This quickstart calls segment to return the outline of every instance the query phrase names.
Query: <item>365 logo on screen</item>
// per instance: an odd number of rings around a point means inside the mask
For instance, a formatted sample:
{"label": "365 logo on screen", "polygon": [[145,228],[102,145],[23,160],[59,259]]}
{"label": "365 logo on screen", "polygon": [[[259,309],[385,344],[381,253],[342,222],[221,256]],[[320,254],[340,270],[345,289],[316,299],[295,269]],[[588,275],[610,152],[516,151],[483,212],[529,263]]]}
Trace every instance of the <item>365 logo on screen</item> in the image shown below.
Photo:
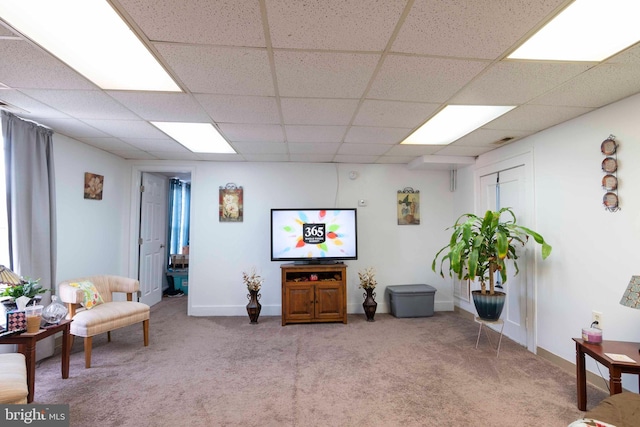
{"label": "365 logo on screen", "polygon": [[325,242],[326,235],[325,230],[325,223],[304,223],[302,229],[303,235],[303,239],[304,243],[309,244],[320,244]]}

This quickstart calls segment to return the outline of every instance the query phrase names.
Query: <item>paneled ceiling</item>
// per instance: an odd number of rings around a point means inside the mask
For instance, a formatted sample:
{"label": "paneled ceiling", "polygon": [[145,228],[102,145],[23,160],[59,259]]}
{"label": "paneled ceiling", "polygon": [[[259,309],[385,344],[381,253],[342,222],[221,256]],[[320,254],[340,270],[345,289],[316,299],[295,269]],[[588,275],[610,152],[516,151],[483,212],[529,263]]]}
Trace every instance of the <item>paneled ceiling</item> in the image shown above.
{"label": "paneled ceiling", "polygon": [[[587,62],[576,63],[509,60],[505,57],[567,5],[569,0],[214,0],[116,0],[110,2],[170,73],[184,93],[104,91],[0,21],[0,100],[9,111],[47,126],[53,130],[126,159],[423,164],[430,163],[451,165],[457,156],[468,159],[576,117],[640,91],[640,45],[635,45],[601,63]],[[400,141],[447,104],[518,105],[514,110],[447,146],[401,146]],[[151,125],[149,121],[213,122],[238,154],[193,154]],[[615,31],[615,23],[605,23],[594,31]]]}

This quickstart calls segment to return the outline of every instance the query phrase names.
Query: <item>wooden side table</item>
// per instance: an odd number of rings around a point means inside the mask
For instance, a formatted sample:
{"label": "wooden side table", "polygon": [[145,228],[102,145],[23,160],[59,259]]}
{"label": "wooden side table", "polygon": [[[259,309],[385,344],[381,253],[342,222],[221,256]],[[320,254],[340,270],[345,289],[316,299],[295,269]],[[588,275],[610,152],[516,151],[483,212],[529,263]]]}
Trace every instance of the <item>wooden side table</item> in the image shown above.
{"label": "wooden side table", "polygon": [[36,344],[40,340],[53,335],[59,332],[63,332],[61,367],[62,378],[66,380],[69,376],[70,344],[70,325],[73,320],[63,320],[58,324],[42,329],[35,333],[23,333],[18,335],[8,336],[0,338],[0,344],[18,344],[18,351],[24,355],[26,360],[28,391],[28,403],[33,402],[35,389]]}
{"label": "wooden side table", "polygon": [[[616,341],[604,341],[600,344],[592,344],[578,338],[573,338],[576,344],[577,397],[577,405],[579,410],[585,411],[587,398],[586,389],[586,377],[585,354],[589,356],[609,369],[609,385],[610,395],[618,394],[622,392],[622,384],[621,377],[622,373],[640,374],[640,343]],[[635,363],[615,361],[604,354],[606,353],[621,354],[625,355],[634,360]]]}

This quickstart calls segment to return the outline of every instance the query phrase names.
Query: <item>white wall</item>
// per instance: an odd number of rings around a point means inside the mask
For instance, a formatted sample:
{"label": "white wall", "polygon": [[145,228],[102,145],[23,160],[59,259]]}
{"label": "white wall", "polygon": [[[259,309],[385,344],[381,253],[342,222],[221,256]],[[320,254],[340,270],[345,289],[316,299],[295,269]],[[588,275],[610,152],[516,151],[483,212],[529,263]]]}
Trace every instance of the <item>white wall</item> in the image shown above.
{"label": "white wall", "polygon": [[[530,151],[534,153],[535,218],[533,226],[553,247],[553,253],[546,261],[536,263],[537,279],[537,346],[575,363],[575,346],[571,338],[581,336],[581,328],[590,326],[592,310],[603,312],[603,339],[640,342],[640,311],[621,306],[619,302],[631,276],[640,272],[640,193],[636,190],[640,184],[640,170],[635,163],[640,160],[640,124],[635,114],[640,108],[640,95],[636,95],[481,156],[476,163],[476,168]],[[601,163],[605,156],[600,153],[600,144],[611,134],[615,135],[620,145],[618,153],[620,211],[612,213],[604,209],[601,199],[605,192],[601,187]],[[637,377],[623,376],[623,386],[632,390],[638,390]],[[466,192],[473,187],[473,174],[467,171],[461,186]],[[467,202],[456,199],[455,209],[471,207]],[[587,369],[598,373],[594,363],[588,359]]]}
{"label": "white wall", "polygon": [[[130,168],[125,160],[59,134],[54,134],[54,162],[56,182],[57,238],[57,283],[69,279],[96,274],[111,274],[126,275],[126,270],[129,212]],[[103,200],[85,200],[83,190],[85,171],[104,176]]]}
{"label": "white wall", "polygon": [[[348,313],[362,312],[362,290],[358,288],[357,272],[371,265],[377,270],[379,313],[388,311],[383,292],[387,285],[414,283],[428,283],[436,288],[435,310],[450,310],[454,307],[451,286],[430,270],[431,259],[446,237],[444,229],[448,226],[452,194],[449,190],[449,175],[445,172],[409,171],[405,165],[355,165],[264,163],[198,163],[192,186],[192,214],[190,245],[189,303],[191,315],[246,315],[246,290],[241,279],[241,273],[255,267],[264,278],[261,301],[264,315],[280,315],[281,305],[280,263],[270,261],[269,242],[270,208],[295,207],[357,207],[357,199],[366,199],[369,205],[358,209],[359,256],[358,261],[348,261]],[[240,223],[221,223],[218,219],[218,190],[231,181],[244,189],[244,221]],[[396,215],[397,191],[407,187],[421,191],[421,225],[398,227]],[[347,178],[350,170],[358,171],[359,177],[354,180]]]}

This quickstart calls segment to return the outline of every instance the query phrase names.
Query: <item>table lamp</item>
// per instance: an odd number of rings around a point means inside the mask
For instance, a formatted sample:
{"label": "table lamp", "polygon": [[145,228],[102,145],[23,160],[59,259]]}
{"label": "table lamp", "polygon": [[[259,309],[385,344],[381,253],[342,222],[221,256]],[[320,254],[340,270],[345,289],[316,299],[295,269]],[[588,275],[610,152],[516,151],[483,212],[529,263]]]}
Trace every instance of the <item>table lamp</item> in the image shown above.
{"label": "table lamp", "polygon": [[23,279],[19,276],[11,270],[0,264],[0,284],[5,284],[13,286],[21,284]]}
{"label": "table lamp", "polygon": [[620,304],[631,308],[640,309],[640,276],[633,275],[621,299]]}

